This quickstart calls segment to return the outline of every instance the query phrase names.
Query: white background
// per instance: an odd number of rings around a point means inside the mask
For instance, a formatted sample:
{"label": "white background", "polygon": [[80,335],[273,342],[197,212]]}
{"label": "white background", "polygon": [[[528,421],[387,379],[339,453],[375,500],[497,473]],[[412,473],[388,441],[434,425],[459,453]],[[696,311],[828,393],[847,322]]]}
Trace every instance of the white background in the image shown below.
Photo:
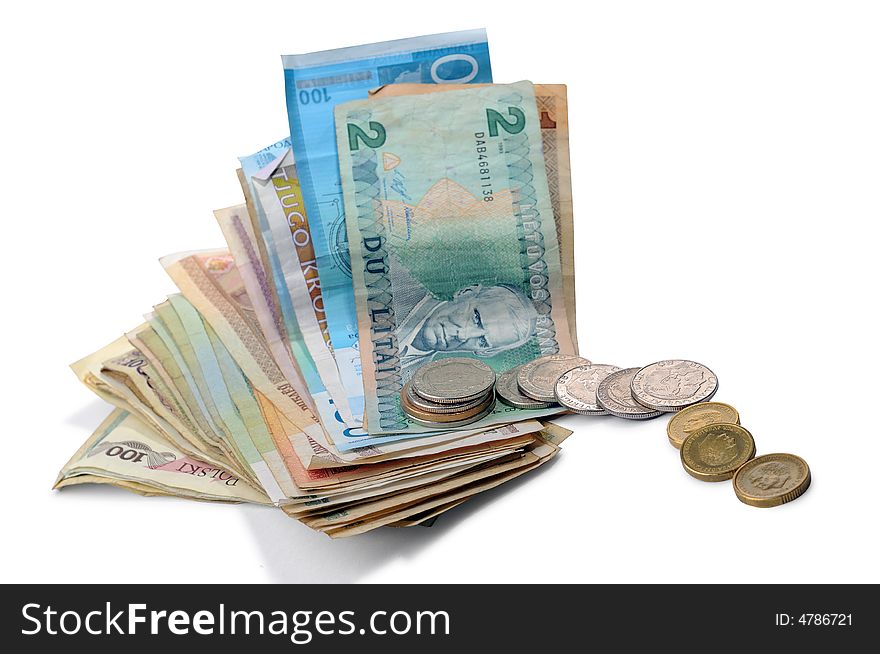
{"label": "white background", "polygon": [[[880,162],[880,15],[872,2],[453,2],[261,2],[6,3],[0,26],[2,170],[2,457],[3,531],[0,576],[3,581],[210,582],[299,581],[880,582],[877,493],[880,449],[876,300]],[[141,314],[175,289],[156,261],[161,254],[224,244],[211,209],[240,203],[235,157],[274,142],[288,130],[280,55],[486,25],[495,80],[569,84],[580,342],[583,354],[595,361],[630,366],[680,356],[707,363],[720,377],[718,400],[735,404],[761,452],[788,451],[804,456],[813,469],[814,485],[801,500],[762,511],[739,503],[729,483],[705,484],[687,476],[665,434],[666,418],[643,423],[573,416],[562,421],[575,431],[554,464],[450,512],[431,529],[385,530],[335,542],[272,509],[144,498],[113,488],[49,490],[59,469],[110,409],[79,385],[67,365],[139,323]]]}

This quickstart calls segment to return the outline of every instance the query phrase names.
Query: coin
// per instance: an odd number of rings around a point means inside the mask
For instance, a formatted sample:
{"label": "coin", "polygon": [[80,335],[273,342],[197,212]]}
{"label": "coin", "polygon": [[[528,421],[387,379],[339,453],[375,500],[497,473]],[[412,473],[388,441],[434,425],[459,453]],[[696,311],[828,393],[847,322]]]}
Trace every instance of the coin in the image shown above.
{"label": "coin", "polygon": [[718,380],[716,375],[704,365],[689,360],[664,360],[646,366],[637,372],[631,383],[631,391],[634,399],[646,407],[662,411],[676,411],[686,406],[710,399],[718,389]]}
{"label": "coin", "polygon": [[592,415],[606,415],[607,411],[597,403],[597,389],[600,383],[610,374],[621,369],[617,366],[602,364],[588,364],[573,368],[560,376],[555,385],[555,395],[559,404],[577,413]]}
{"label": "coin", "polygon": [[600,382],[596,394],[598,404],[610,414],[619,417],[629,419],[649,419],[660,415],[664,412],[644,407],[633,399],[630,386],[632,379],[641,368],[628,368],[611,373]]}
{"label": "coin", "polygon": [[705,481],[724,481],[732,478],[739,467],[755,456],[755,442],[749,431],[736,424],[719,423],[704,426],[691,433],[683,442],[680,453],[682,463],[686,471],[696,478]]}
{"label": "coin", "polygon": [[555,383],[563,373],[577,366],[590,364],[589,360],[573,355],[556,354],[540,357],[520,367],[517,377],[518,387],[523,394],[536,400],[547,402],[556,402],[555,391]]}
{"label": "coin", "polygon": [[487,395],[486,393],[472,400],[467,401],[454,404],[443,404],[426,400],[413,391],[412,382],[407,382],[401,392],[401,395],[406,395],[409,404],[426,412],[440,414],[461,412],[475,407],[485,402]]}
{"label": "coin", "polygon": [[493,387],[495,380],[495,372],[483,362],[470,358],[454,357],[442,359],[425,364],[416,371],[412,379],[412,389],[424,399],[439,403],[454,403],[467,401],[482,396]]}
{"label": "coin", "polygon": [[496,380],[495,389],[497,396],[503,403],[517,408],[528,409],[540,409],[552,406],[552,403],[535,400],[522,394],[518,388],[517,379],[517,374],[520,367],[516,367],[498,375]]}
{"label": "coin", "polygon": [[791,501],[799,497],[809,488],[811,481],[811,473],[806,461],[795,455],[783,453],[761,455],[748,462],[738,469],[733,480],[734,490],[739,500],[754,507],[774,507]]}
{"label": "coin", "polygon": [[495,407],[495,391],[490,389],[484,400],[478,405],[470,409],[453,413],[440,414],[423,411],[409,403],[406,394],[401,394],[401,408],[411,420],[419,424],[440,429],[448,429],[463,426],[477,421],[490,414]]}
{"label": "coin", "polygon": [[719,423],[729,423],[740,424],[739,414],[735,408],[727,404],[719,402],[704,402],[684,408],[673,416],[667,425],[667,432],[670,443],[679,449],[684,440],[695,430],[705,425]]}

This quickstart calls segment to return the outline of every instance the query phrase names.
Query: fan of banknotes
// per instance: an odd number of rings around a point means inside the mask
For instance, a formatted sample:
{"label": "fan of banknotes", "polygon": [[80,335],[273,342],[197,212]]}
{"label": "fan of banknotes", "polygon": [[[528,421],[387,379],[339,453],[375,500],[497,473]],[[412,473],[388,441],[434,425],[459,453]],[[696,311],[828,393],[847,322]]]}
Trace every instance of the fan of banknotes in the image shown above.
{"label": "fan of banknotes", "polygon": [[545,421],[565,408],[533,398],[496,402],[496,384],[540,356],[577,356],[567,103],[565,86],[529,83],[493,84],[485,31],[475,30],[283,57],[290,136],[239,160],[243,204],[214,212],[229,247],[167,255],[160,261],[180,291],[153,306],[140,326],[72,366],[82,383],[117,407],[63,468],[56,486],[106,482],[144,494],[275,505],[310,527],[335,537],[359,534],[378,527],[423,525],[469,498],[534,469],[553,458],[569,431]]}

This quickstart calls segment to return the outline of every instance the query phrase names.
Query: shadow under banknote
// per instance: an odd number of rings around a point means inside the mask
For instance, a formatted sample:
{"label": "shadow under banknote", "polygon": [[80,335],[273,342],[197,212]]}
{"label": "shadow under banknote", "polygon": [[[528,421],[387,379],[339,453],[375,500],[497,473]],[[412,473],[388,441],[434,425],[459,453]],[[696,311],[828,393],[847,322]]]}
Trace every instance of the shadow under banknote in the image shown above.
{"label": "shadow under banknote", "polygon": [[435,542],[440,534],[435,527],[429,528],[416,527],[404,529],[380,528],[355,538],[331,539],[323,533],[306,528],[298,521],[286,516],[283,512],[255,506],[242,506],[241,510],[263,554],[266,567],[272,581],[282,583],[345,583],[354,582],[395,559],[412,557],[430,543]]}
{"label": "shadow under banknote", "polygon": [[440,515],[432,527],[380,528],[352,538],[330,539],[325,534],[309,529],[280,512],[254,506],[243,506],[241,509],[264,556],[265,564],[273,582],[286,583],[346,583],[355,582],[396,559],[415,558],[427,545],[436,543],[459,524],[479,512],[498,499],[517,490],[527,480],[541,475],[557,461],[552,460],[540,468],[478,495]]}
{"label": "shadow under banknote", "polygon": [[93,431],[96,424],[100,424],[113,410],[113,406],[104,401],[90,396],[93,398],[73,413],[66,417],[65,423],[90,433]]}

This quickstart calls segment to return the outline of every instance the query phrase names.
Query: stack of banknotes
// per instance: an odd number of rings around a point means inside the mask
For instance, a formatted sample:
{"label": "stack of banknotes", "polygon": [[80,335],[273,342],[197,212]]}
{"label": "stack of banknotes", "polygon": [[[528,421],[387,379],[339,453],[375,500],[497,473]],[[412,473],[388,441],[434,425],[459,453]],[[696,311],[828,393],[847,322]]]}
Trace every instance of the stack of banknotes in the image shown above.
{"label": "stack of banknotes", "polygon": [[448,357],[475,357],[499,374],[546,354],[577,355],[570,174],[566,88],[560,84],[493,84],[486,32],[475,30],[283,57],[290,136],[239,159],[243,204],[214,211],[228,247],[168,255],[160,261],[180,292],[154,305],[138,327],[72,366],[80,381],[117,407],[63,469],[56,484],[109,483],[146,494],[270,504],[329,536],[350,536],[385,525],[408,526],[424,523],[478,493],[497,486],[552,459],[568,431],[545,421],[563,407],[519,408],[502,402],[467,427],[451,428],[414,421],[400,406],[401,390],[421,365]]}

